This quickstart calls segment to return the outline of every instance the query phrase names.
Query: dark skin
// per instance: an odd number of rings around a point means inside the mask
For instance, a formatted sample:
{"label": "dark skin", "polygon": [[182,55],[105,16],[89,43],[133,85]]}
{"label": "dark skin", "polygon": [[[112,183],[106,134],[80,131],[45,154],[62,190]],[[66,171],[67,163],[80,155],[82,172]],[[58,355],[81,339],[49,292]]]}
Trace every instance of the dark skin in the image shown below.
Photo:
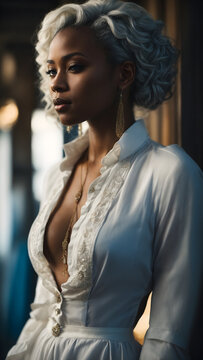
{"label": "dark skin", "polygon": [[58,287],[61,291],[61,284],[67,281],[69,274],[63,275],[64,266],[61,261],[62,249],[61,245],[74,210],[75,202],[74,197],[84,181],[83,193],[78,205],[77,219],[80,216],[81,208],[85,203],[89,186],[100,174],[101,160],[113,146],[118,139],[115,132],[116,116],[120,92],[123,91],[125,130],[134,123],[133,109],[129,99],[130,86],[134,80],[135,72],[135,67],[134,63],[127,61],[118,65],[112,65],[108,59],[106,52],[98,41],[92,29],[87,27],[75,28],[67,27],[59,32],[52,41],[49,50],[47,66],[48,74],[50,78],[50,91],[53,99],[59,98],[70,103],[57,106],[55,108],[58,113],[60,122],[65,125],[71,125],[80,123],[88,119],[89,127],[89,147],[87,152],[83,154],[73,169],[72,175],[65,187],[56,207],[53,211],[46,226],[44,246],[44,253],[50,265]]}

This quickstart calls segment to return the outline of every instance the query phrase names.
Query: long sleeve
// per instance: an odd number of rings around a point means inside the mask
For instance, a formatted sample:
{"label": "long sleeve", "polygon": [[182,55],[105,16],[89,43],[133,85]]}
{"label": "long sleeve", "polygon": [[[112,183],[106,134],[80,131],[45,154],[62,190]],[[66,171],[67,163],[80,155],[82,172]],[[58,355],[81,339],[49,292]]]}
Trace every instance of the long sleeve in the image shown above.
{"label": "long sleeve", "polygon": [[153,271],[153,290],[150,319],[150,325],[145,337],[144,344],[141,353],[140,360],[186,360],[190,359],[188,348],[191,338],[195,319],[198,310],[201,290],[202,275],[203,233],[203,182],[201,170],[198,167],[188,156],[183,157],[182,161],[178,161],[172,166],[169,165],[166,173],[165,173],[158,205],[154,248]]}
{"label": "long sleeve", "polygon": [[50,299],[50,293],[43,287],[41,278],[38,277],[35,294],[35,297],[33,303],[31,304],[31,308],[30,317],[27,321],[23,328],[19,337],[17,343],[22,343],[23,341],[27,341],[31,336],[32,338],[34,332],[38,333],[39,329],[38,328],[44,327],[45,324],[48,320],[48,314]]}
{"label": "long sleeve", "polygon": [[9,359],[17,360],[24,359],[25,353],[28,354],[26,359],[30,359],[29,358],[28,346],[30,349],[39,333],[44,327],[46,325],[47,319],[48,304],[49,300],[47,300],[47,294],[46,289],[42,288],[42,283],[40,278],[38,278],[34,300],[31,306],[30,318],[28,319],[23,328],[16,344],[12,347],[7,355],[6,360]]}

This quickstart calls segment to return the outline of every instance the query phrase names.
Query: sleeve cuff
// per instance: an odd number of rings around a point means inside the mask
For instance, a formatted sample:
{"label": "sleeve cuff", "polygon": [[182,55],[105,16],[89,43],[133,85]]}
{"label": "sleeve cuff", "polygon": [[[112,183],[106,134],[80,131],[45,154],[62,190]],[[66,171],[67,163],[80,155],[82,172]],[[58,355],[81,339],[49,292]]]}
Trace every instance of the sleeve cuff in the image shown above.
{"label": "sleeve cuff", "polygon": [[178,346],[185,350],[187,350],[188,346],[187,339],[184,338],[183,335],[176,331],[174,331],[170,329],[166,329],[153,327],[149,327],[149,328],[146,333],[145,337],[146,341],[147,339],[151,339],[158,340],[170,343]]}

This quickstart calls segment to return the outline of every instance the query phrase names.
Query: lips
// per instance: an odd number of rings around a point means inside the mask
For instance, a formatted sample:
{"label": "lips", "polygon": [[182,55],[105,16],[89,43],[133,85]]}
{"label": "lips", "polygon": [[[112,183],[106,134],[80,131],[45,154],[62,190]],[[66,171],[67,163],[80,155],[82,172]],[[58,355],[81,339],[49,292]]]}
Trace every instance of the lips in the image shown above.
{"label": "lips", "polygon": [[71,103],[69,100],[66,100],[61,98],[57,98],[53,100],[53,101],[55,108],[56,111],[61,112],[66,111],[68,107]]}
{"label": "lips", "polygon": [[57,106],[58,105],[68,104],[72,103],[68,100],[66,100],[61,98],[57,98],[53,100],[54,105]]}

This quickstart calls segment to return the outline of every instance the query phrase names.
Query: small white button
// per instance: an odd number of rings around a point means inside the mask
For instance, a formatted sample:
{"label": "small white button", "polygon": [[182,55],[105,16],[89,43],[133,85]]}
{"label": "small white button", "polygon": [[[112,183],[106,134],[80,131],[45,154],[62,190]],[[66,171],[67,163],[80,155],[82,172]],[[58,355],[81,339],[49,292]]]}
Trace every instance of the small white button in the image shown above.
{"label": "small white button", "polygon": [[58,308],[55,309],[55,314],[58,315],[60,314],[61,310]]}

